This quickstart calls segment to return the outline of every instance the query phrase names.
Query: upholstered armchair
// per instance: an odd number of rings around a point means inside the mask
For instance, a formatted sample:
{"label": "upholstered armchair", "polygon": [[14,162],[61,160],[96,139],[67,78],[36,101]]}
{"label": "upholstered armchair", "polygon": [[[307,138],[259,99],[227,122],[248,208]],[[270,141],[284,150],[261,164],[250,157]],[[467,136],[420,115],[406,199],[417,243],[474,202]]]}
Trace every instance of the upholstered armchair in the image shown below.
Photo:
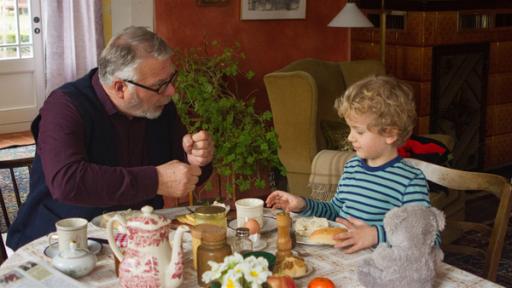
{"label": "upholstered armchair", "polygon": [[287,170],[288,191],[296,195],[309,196],[312,192],[308,186],[311,164],[316,154],[321,150],[329,147],[330,133],[342,132],[343,120],[339,118],[334,107],[334,101],[343,94],[347,87],[361,79],[371,75],[382,75],[386,73],[381,61],[369,60],[364,60],[345,62],[332,62],[315,59],[304,59],[296,61],[277,71],[264,75],[264,81],[268,95],[273,116],[274,126],[278,135],[280,144],[279,158]]}

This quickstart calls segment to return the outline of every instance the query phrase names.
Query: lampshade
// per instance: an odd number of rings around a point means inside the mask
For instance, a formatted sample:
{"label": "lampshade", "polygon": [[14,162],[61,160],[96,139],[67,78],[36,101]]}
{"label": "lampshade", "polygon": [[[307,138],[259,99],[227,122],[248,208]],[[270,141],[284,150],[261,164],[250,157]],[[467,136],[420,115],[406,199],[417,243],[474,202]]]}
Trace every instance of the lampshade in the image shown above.
{"label": "lampshade", "polygon": [[346,3],[343,9],[332,19],[328,25],[330,27],[347,27],[354,28],[373,27],[373,25],[362,12],[358,8],[355,3]]}

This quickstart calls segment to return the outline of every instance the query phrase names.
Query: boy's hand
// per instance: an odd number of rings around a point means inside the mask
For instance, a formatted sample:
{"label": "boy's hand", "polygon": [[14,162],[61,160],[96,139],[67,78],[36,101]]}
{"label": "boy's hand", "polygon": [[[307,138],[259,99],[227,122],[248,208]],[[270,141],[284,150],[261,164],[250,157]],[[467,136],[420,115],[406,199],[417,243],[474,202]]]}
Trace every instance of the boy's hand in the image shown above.
{"label": "boy's hand", "polygon": [[188,134],[184,135],[182,142],[183,148],[186,153],[189,164],[199,166],[204,166],[212,161],[213,157],[214,149],[214,145],[213,140],[209,134],[206,131],[202,130],[192,135]]}
{"label": "boy's hand", "polygon": [[334,247],[344,249],[344,253],[350,254],[374,246],[378,241],[377,230],[375,226],[370,226],[363,221],[352,217],[347,218],[349,219],[337,218],[336,222],[340,223],[346,226],[348,230],[348,232],[338,234],[333,237],[336,240],[338,240]]}
{"label": "boy's hand", "polygon": [[301,211],[305,207],[305,203],[304,199],[298,196],[293,195],[287,192],[276,190],[267,197],[266,202],[267,207],[276,208],[280,208],[288,212],[297,212]]}

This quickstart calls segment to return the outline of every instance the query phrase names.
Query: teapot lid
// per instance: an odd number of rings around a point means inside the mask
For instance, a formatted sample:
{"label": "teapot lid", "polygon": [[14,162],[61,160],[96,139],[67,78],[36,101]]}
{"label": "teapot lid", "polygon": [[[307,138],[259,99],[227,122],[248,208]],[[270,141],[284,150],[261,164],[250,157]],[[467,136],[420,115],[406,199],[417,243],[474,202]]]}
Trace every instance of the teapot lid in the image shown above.
{"label": "teapot lid", "polygon": [[167,219],[159,215],[153,213],[154,208],[148,205],[141,208],[142,213],[138,213],[134,216],[127,219],[127,224],[129,227],[138,228],[146,230],[154,230],[170,224],[170,220]]}

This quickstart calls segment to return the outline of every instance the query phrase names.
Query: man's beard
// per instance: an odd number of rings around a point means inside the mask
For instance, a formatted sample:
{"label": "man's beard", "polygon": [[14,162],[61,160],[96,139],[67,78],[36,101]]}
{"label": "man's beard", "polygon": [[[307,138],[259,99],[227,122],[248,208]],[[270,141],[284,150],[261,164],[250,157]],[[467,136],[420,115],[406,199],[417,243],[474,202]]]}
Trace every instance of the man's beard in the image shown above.
{"label": "man's beard", "polygon": [[[163,110],[163,106],[160,110],[156,110],[156,105],[153,110],[148,110],[152,107],[144,108],[142,102],[142,101],[139,96],[135,91],[132,91],[132,97],[130,101],[127,105],[132,112],[133,116],[138,117],[143,117],[149,119],[157,119],[161,114]],[[166,102],[161,104],[162,105],[166,105],[170,100]]]}

